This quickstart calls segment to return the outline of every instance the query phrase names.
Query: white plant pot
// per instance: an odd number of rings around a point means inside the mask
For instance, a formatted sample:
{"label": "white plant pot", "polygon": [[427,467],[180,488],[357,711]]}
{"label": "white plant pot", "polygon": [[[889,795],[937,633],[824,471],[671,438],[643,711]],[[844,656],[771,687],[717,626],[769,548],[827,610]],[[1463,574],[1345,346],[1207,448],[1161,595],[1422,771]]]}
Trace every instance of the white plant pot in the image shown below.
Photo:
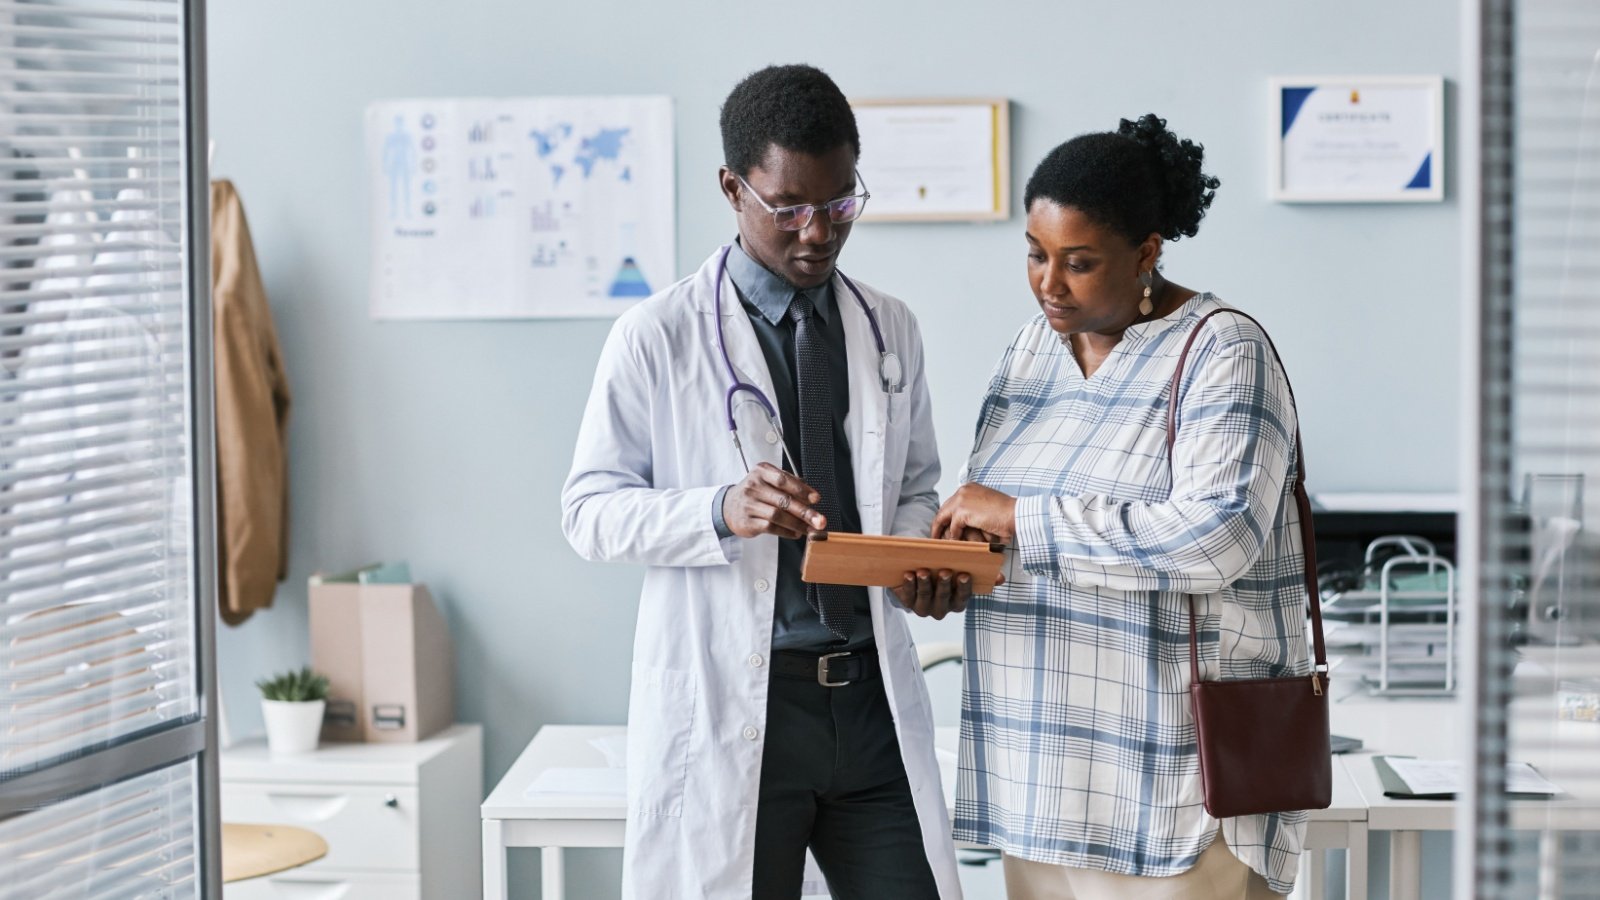
{"label": "white plant pot", "polygon": [[317,749],[325,708],[325,701],[289,702],[262,699],[262,706],[270,753],[274,755],[289,755],[309,753]]}

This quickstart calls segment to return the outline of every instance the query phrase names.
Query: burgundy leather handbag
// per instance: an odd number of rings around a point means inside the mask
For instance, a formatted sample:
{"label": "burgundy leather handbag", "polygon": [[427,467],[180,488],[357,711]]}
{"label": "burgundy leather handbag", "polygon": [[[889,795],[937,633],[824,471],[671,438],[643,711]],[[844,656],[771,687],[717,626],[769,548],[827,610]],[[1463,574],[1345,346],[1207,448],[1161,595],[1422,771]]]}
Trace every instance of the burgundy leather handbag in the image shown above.
{"label": "burgundy leather handbag", "polygon": [[[1189,597],[1190,700],[1195,725],[1205,809],[1215,818],[1325,808],[1331,804],[1331,759],[1327,689],[1327,664],[1316,572],[1315,544],[1299,429],[1294,437],[1298,456],[1293,489],[1304,551],[1304,574],[1312,625],[1315,665],[1310,675],[1264,678],[1202,681],[1198,661],[1194,598]],[[1171,466],[1180,385],[1187,356],[1204,322],[1221,312],[1233,313],[1261,325],[1253,317],[1233,309],[1211,311],[1197,322],[1182,351],[1169,387],[1167,419],[1167,456]]]}

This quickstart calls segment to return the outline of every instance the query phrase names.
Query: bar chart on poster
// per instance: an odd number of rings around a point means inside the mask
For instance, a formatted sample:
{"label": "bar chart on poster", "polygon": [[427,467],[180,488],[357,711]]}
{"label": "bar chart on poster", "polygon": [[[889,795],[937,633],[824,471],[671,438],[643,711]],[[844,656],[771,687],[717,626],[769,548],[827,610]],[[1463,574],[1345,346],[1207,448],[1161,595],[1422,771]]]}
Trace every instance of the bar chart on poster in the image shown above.
{"label": "bar chart on poster", "polygon": [[371,244],[370,311],[374,319],[602,318],[614,316],[675,280],[673,116],[670,98],[641,96],[402,100],[374,102],[365,113]]}

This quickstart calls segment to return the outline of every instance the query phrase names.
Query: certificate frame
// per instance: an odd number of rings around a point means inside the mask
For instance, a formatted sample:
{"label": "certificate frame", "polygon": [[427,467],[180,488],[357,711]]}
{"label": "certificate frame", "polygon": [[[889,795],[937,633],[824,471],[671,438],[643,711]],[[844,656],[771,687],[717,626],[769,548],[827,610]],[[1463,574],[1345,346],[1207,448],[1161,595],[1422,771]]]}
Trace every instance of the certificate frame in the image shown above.
{"label": "certificate frame", "polygon": [[[849,101],[859,120],[866,120],[862,177],[873,196],[859,221],[866,223],[945,222],[999,222],[1011,218],[1010,99],[1005,97],[927,98],[853,98]],[[952,109],[981,108],[989,110],[989,116],[960,116],[965,122],[950,121],[945,137],[966,147],[987,146],[988,165],[982,173],[981,186],[971,172],[924,172],[928,183],[918,188],[920,200],[926,200],[929,193],[947,200],[928,203],[930,209],[917,209],[918,202],[909,201],[906,179],[914,177],[909,168],[903,168],[896,178],[874,177],[873,155],[882,144],[883,128],[894,128],[892,121],[898,114],[908,122],[921,119],[923,129],[930,127],[927,118]],[[982,133],[975,133],[968,126],[978,119],[986,126]],[[914,139],[908,130],[901,129],[908,139]]]}
{"label": "certificate frame", "polygon": [[[1443,201],[1447,169],[1444,130],[1444,78],[1440,76],[1282,76],[1270,78],[1271,128],[1269,150],[1269,198],[1276,202],[1303,203],[1394,203]],[[1393,171],[1361,172],[1370,164],[1354,156],[1341,160],[1325,155],[1319,165],[1343,168],[1348,183],[1337,187],[1306,187],[1298,176],[1306,166],[1298,161],[1288,139],[1290,127],[1311,128],[1313,120],[1300,116],[1310,98],[1318,91],[1343,96],[1348,92],[1353,105],[1362,92],[1374,91],[1389,98],[1401,98],[1408,109],[1422,109],[1426,119],[1420,129],[1414,120],[1381,126],[1391,137],[1404,135],[1405,171],[1415,170],[1410,177],[1391,178]],[[1418,133],[1426,133],[1425,146],[1418,144]],[[1416,153],[1420,149],[1424,154],[1418,164]]]}

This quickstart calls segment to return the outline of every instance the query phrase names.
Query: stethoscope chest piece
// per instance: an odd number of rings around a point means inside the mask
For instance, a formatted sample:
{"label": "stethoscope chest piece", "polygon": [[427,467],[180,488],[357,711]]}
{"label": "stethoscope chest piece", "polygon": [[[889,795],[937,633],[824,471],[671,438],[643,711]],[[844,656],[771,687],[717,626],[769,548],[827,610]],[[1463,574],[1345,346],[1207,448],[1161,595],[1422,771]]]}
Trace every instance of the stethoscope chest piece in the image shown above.
{"label": "stethoscope chest piece", "polygon": [[897,354],[890,352],[883,352],[880,358],[880,374],[883,390],[887,393],[900,393],[904,390],[903,369]]}

